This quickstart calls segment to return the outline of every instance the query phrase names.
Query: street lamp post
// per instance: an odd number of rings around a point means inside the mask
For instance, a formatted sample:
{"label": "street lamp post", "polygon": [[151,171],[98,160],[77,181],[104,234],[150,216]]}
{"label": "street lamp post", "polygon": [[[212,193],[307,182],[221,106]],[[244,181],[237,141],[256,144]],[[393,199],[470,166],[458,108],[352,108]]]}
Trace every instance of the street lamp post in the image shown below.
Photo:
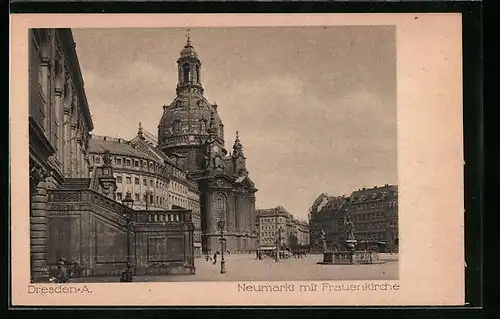
{"label": "street lamp post", "polygon": [[276,212],[275,217],[275,229],[277,237],[276,235],[275,237],[276,247],[275,258],[275,262],[279,262],[279,240],[278,235],[279,237],[278,224],[278,209],[276,209],[275,212]]}
{"label": "street lamp post", "polygon": [[395,223],[392,221],[391,220],[388,224],[388,225],[390,232],[390,254],[392,255],[394,252],[394,240],[395,242],[394,234],[394,230],[396,227]]}
{"label": "street lamp post", "polygon": [[389,221],[387,224],[387,226],[389,229],[389,241],[390,243],[389,248],[389,252],[392,256],[394,249],[394,228],[395,226],[393,221]]}
{"label": "street lamp post", "polygon": [[[127,234],[127,266],[126,271],[122,273],[121,282],[132,282],[133,278],[133,275],[131,259],[131,247],[130,230],[132,222],[132,216],[130,212],[124,212],[123,216],[126,220]],[[124,205],[133,210],[133,205],[134,201],[131,196],[131,192],[127,192],[125,198],[121,201]]]}
{"label": "street lamp post", "polygon": [[254,229],[253,233],[256,238],[255,244],[256,248],[256,257],[257,261],[259,259],[260,249],[260,224],[259,227],[259,231],[255,229]]}
{"label": "street lamp post", "polygon": [[224,234],[225,222],[224,220],[220,220],[219,222],[218,220],[218,226],[220,230],[220,237],[221,257],[221,266],[220,273],[222,274],[226,273],[224,255],[224,251],[225,247],[224,243],[225,241]]}

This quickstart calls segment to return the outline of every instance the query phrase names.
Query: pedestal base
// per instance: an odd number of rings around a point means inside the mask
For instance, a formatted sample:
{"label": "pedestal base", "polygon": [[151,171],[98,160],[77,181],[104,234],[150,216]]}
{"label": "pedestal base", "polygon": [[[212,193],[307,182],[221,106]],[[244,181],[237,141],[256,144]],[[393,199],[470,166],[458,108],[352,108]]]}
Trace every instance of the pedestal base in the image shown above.
{"label": "pedestal base", "polygon": [[378,252],[358,251],[342,251],[334,253],[334,264],[370,264],[383,263],[383,261],[380,261]]}
{"label": "pedestal base", "polygon": [[328,265],[330,264],[334,264],[333,255],[335,254],[332,252],[324,252],[323,255],[323,261],[316,263],[319,264],[324,264]]}

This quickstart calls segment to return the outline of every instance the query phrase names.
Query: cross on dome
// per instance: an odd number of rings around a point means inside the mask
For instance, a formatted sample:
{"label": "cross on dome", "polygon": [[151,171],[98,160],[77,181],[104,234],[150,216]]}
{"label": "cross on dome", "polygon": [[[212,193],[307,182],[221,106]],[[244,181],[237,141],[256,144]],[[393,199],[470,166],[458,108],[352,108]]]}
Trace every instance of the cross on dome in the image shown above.
{"label": "cross on dome", "polygon": [[186,32],[186,37],[187,39],[186,44],[187,46],[191,46],[190,32],[191,32],[190,28],[188,28]]}

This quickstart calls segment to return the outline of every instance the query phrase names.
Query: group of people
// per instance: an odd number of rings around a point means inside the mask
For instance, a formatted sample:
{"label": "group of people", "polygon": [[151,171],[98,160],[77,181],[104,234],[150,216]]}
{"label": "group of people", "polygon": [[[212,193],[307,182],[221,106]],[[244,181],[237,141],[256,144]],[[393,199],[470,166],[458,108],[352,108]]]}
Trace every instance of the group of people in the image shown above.
{"label": "group of people", "polygon": [[[279,259],[287,259],[291,257],[298,258],[303,258],[307,257],[307,253],[306,250],[298,250],[290,252],[289,250],[282,250],[278,252],[278,255]],[[256,253],[256,259],[261,260],[266,257],[271,258],[275,258],[276,256],[276,250],[269,250],[265,251],[261,250],[257,250]]]}
{"label": "group of people", "polygon": [[296,250],[298,251],[294,251],[292,254],[294,258],[306,258],[307,256],[307,251],[305,250]]}
{"label": "group of people", "polygon": [[[212,253],[207,253],[205,257],[206,261],[212,261],[212,264],[216,264],[217,262],[217,257],[220,253],[221,252],[217,251],[213,254],[213,258],[211,254]],[[229,255],[231,254],[230,251],[226,251],[226,254]]]}
{"label": "group of people", "polygon": [[75,268],[76,264],[77,263],[73,262],[68,263],[65,258],[60,257],[62,258],[59,258],[57,269],[55,273],[50,277],[49,281],[55,283],[66,283],[70,278],[74,276]]}

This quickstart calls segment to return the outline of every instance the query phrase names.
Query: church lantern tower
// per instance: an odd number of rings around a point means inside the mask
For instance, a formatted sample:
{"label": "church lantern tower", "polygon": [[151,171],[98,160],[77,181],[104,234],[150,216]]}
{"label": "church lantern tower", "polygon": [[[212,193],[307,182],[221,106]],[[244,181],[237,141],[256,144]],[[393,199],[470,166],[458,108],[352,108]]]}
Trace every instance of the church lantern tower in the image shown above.
{"label": "church lantern tower", "polygon": [[[176,89],[176,96],[172,102],[163,106],[163,113],[158,126],[158,147],[168,155],[179,159],[179,164],[190,173],[198,173],[204,169],[205,143],[212,133],[217,143],[221,145],[221,149],[224,155],[228,152],[224,148],[223,125],[217,112],[217,105],[210,103],[204,96],[204,91],[201,81],[201,74],[202,64],[193,46],[188,32],[186,42],[177,60],[178,76],[178,81]],[[212,116],[216,132],[209,132],[210,121]]]}
{"label": "church lantern tower", "polygon": [[205,253],[220,250],[220,225],[224,225],[225,250],[245,252],[256,249],[257,241],[257,232],[255,228],[255,194],[258,190],[248,175],[242,142],[237,131],[232,154],[228,154],[224,142],[224,126],[219,116],[217,104],[207,102],[201,80],[202,64],[188,34],[186,42],[177,60],[178,78],[176,89],[176,96],[170,104],[163,106],[163,113],[158,126],[158,147],[166,154],[177,158],[180,165],[189,172],[189,176],[196,181],[200,195],[200,208],[202,236],[202,248]]}
{"label": "church lantern tower", "polygon": [[236,131],[236,138],[233,147],[232,161],[233,161],[234,174],[240,177],[245,176],[249,173],[248,172],[246,168],[246,158],[244,155],[243,150],[243,146],[240,141],[238,131]]}
{"label": "church lantern tower", "polygon": [[177,94],[189,92],[189,91],[198,93],[203,95],[203,88],[201,84],[201,63],[195,50],[191,43],[190,36],[188,32],[186,43],[180,54],[180,56],[177,61],[178,67],[178,75]]}

